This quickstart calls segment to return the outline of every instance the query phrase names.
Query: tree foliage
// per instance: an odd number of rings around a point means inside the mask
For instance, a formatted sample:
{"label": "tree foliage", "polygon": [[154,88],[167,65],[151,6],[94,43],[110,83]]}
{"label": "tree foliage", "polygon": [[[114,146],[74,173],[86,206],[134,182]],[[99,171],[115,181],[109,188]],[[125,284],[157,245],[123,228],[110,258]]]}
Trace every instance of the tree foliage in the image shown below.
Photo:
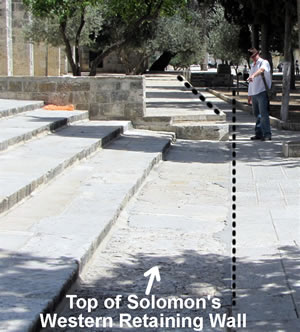
{"label": "tree foliage", "polygon": [[[38,44],[43,42],[51,45],[55,47],[64,45],[64,40],[60,30],[60,25],[57,17],[51,17],[45,18],[33,16],[29,23],[24,28],[26,38],[32,42]],[[94,43],[92,36],[96,38],[99,32],[102,31],[105,21],[103,15],[103,8],[99,6],[97,7],[87,7],[85,10],[85,23],[80,36],[79,45],[93,47]],[[80,11],[76,11],[68,21],[65,33],[72,46],[75,46],[76,32],[78,30],[80,22]]]}
{"label": "tree foliage", "polygon": [[239,46],[239,41],[240,29],[236,24],[231,24],[225,19],[224,14],[224,10],[221,6],[217,6],[214,14],[210,19],[214,21],[214,25],[209,33],[209,41],[208,45],[209,53],[213,55],[215,59],[220,59],[224,62],[231,62],[235,64],[240,64],[243,56],[243,53]]}
{"label": "tree foliage", "polygon": [[177,14],[171,17],[165,17],[160,19],[157,25],[155,39],[150,42],[153,51],[162,52],[167,51],[175,55],[170,64],[181,67],[186,67],[194,63],[198,63],[203,56],[203,46],[205,38],[203,26],[204,22],[202,14],[199,12],[188,10],[185,15]]}
{"label": "tree foliage", "polygon": [[[34,17],[31,27],[31,37],[33,41],[40,41],[45,40],[53,45],[57,45],[62,41],[65,46],[68,60],[71,66],[74,75],[80,75],[80,47],[85,44],[94,51],[95,55],[90,74],[95,75],[97,66],[101,60],[111,52],[120,49],[124,46],[130,44],[140,45],[142,35],[143,37],[149,30],[149,24],[160,16],[165,16],[172,15],[185,6],[187,0],[128,0],[124,1],[116,0],[22,0]],[[73,59],[72,52],[73,45],[75,48],[75,59]],[[45,24],[45,29],[40,27]],[[30,32],[27,32],[29,37],[30,37]]]}

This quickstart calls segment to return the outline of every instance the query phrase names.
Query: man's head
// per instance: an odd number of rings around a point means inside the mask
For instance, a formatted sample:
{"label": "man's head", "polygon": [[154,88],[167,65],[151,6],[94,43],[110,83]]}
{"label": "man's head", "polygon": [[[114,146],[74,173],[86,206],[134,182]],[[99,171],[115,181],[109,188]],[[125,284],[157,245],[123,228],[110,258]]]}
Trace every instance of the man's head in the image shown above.
{"label": "man's head", "polygon": [[259,55],[259,51],[255,48],[250,48],[249,50],[248,48],[249,55],[252,60],[255,61],[258,59]]}

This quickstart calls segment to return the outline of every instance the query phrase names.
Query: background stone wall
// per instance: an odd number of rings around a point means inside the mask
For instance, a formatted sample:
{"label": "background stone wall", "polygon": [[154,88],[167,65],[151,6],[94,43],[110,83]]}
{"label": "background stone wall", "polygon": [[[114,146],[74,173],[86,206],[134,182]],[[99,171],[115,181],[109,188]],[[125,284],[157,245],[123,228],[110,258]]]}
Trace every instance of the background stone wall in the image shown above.
{"label": "background stone wall", "polygon": [[41,100],[48,104],[64,105],[73,104],[77,110],[89,110],[90,119],[95,120],[110,120],[114,119],[123,120],[130,120],[134,123],[144,116],[145,108],[145,87],[144,76],[135,76],[123,75],[107,76],[106,75],[93,77],[43,77],[13,76],[10,77],[0,76],[0,98],[10,99],[31,100]]}
{"label": "background stone wall", "polygon": [[65,56],[61,49],[48,46],[42,43],[39,45],[34,45],[25,40],[23,28],[25,24],[29,21],[29,17],[25,10],[25,7],[22,0],[0,0],[0,75],[27,75],[29,76],[60,75],[67,73],[67,68],[64,60]]}
{"label": "background stone wall", "polygon": [[185,75],[186,79],[195,87],[229,87],[233,86],[233,77],[231,74],[227,74],[212,72],[202,72],[200,73],[188,72],[186,70]]}

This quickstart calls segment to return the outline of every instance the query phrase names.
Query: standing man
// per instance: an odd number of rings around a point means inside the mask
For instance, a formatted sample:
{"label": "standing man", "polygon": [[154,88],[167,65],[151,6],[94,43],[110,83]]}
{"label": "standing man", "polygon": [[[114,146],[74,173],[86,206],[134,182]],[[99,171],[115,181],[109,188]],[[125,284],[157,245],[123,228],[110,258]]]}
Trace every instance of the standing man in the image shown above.
{"label": "standing man", "polygon": [[252,48],[248,50],[250,53],[250,57],[253,62],[251,65],[250,74],[248,80],[249,84],[248,91],[248,102],[250,105],[252,101],[253,112],[256,118],[255,132],[255,136],[251,137],[251,140],[263,140],[261,141],[271,140],[271,129],[269,117],[269,100],[265,85],[262,78],[262,74],[264,74],[267,85],[270,90],[272,82],[271,70],[270,65],[268,61],[261,58],[257,49]]}

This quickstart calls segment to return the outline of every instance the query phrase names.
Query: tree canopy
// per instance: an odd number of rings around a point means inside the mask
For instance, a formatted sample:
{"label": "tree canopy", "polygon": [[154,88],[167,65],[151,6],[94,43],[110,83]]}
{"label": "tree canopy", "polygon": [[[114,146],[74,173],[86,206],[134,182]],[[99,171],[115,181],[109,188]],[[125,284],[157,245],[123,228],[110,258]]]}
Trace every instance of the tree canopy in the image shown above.
{"label": "tree canopy", "polygon": [[[188,0],[147,0],[143,1],[135,0],[128,0],[124,1],[116,0],[23,0],[28,9],[37,20],[34,19],[29,30],[32,30],[31,36],[33,41],[42,40],[46,38],[48,42],[58,44],[61,40],[65,46],[66,54],[74,75],[80,75],[80,46],[86,45],[92,48],[95,54],[95,58],[92,64],[90,75],[96,74],[96,68],[100,61],[111,52],[119,49],[126,44],[139,42],[138,33],[147,30],[149,23],[161,16],[167,16],[172,15],[179,11],[186,6]],[[109,37],[105,30],[112,31],[112,27],[116,28],[115,22],[118,22],[118,31]],[[41,19],[44,20],[45,29],[37,29],[42,22]],[[72,49],[73,45],[75,48],[75,59],[73,59]],[[46,37],[49,32],[49,28],[53,37]],[[87,38],[83,38],[84,32]],[[37,30],[40,34],[36,34]]]}

